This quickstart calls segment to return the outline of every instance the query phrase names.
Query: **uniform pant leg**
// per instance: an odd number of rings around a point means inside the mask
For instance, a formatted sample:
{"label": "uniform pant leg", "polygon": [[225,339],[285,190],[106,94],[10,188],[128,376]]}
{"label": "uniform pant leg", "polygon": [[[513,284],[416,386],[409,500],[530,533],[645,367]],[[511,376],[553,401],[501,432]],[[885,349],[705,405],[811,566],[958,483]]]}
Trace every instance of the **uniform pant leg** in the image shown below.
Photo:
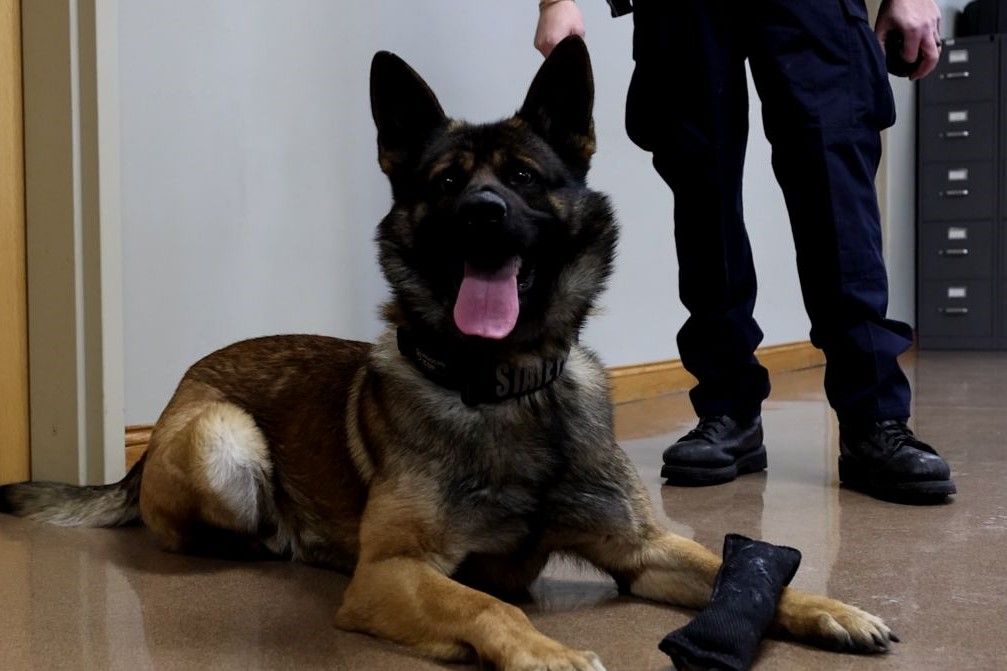
{"label": "uniform pant leg", "polygon": [[747,83],[743,52],[740,47],[741,10],[736,0],[636,0],[635,5],[634,55],[636,67],[627,100],[627,131],[635,143],[653,153],[654,166],[673,191],[676,247],[679,264],[680,297],[690,315],[677,337],[683,364],[699,381],[689,394],[699,416],[727,414],[743,420],[756,416],[769,392],[768,374],[753,354],[763,335],[753,317],[756,294],[756,278],[742,212],[742,178],[748,127]]}
{"label": "uniform pant leg", "polygon": [[748,46],[753,76],[762,101],[765,129],[773,149],[773,166],[786,199],[794,236],[804,301],[812,324],[811,341],[826,353],[826,393],[842,422],[909,417],[910,392],[907,380],[896,358],[912,344],[909,326],[886,318],[888,295],[886,274],[882,256],[880,219],[874,182],[881,154],[880,131],[894,122],[894,106],[881,52],[867,19],[863,0],[817,0],[811,3],[782,0],[753,0],[753,19]]}

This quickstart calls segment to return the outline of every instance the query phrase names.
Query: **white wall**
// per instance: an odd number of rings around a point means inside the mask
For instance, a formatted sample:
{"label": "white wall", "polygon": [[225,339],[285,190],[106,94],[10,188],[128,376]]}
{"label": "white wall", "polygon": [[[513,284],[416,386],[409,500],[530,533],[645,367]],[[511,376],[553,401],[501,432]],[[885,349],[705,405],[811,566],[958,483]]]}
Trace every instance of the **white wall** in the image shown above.
{"label": "white wall", "polygon": [[972,0],[935,0],[937,4],[942,10],[942,31],[945,36],[953,36],[955,27],[955,15],[966,6]]}
{"label": "white wall", "polygon": [[884,254],[889,281],[889,317],[915,325],[915,212],[916,184],[915,169],[916,151],[915,84],[906,79],[890,77],[895,102],[897,118],[896,124],[885,132],[885,158],[884,163],[886,191],[881,196],[884,200],[883,240]]}
{"label": "white wall", "polygon": [[[120,2],[119,23],[127,423],[153,422],[189,362],[238,338],[278,332],[317,332],[368,340],[380,330],[375,309],[386,293],[374,260],[373,229],[388,207],[389,190],[377,166],[367,95],[368,64],[375,49],[395,50],[427,78],[450,114],[479,122],[504,116],[516,109],[541,58],[530,46],[538,4],[533,0],[498,2],[376,0],[366,3],[311,1],[178,0],[170,3]],[[585,336],[610,365],[676,358],[675,334],[687,315],[677,299],[677,271],[672,240],[670,193],[651,169],[648,156],[627,141],[623,128],[624,95],[631,71],[631,18],[612,20],[602,0],[582,1],[596,71],[598,148],[591,185],[612,194],[623,228],[619,262],[600,317],[595,318]],[[760,282],[759,318],[770,344],[807,339],[808,325],[801,302],[785,205],[769,169],[769,146],[761,132],[758,102],[752,91],[752,130],[745,184],[747,214]]]}

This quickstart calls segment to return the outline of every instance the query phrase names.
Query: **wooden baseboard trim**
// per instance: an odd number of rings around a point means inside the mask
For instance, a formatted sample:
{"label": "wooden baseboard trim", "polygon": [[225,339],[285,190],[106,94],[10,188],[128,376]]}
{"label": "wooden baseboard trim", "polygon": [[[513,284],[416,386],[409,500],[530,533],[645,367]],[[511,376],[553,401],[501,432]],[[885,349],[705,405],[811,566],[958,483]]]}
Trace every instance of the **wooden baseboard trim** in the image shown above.
{"label": "wooden baseboard trim", "polygon": [[[638,401],[687,390],[695,384],[695,378],[684,369],[680,359],[609,368],[613,401],[618,404]],[[797,342],[759,348],[756,353],[760,361],[772,374],[821,366],[825,363],[824,354],[807,342]],[[134,425],[126,427],[125,436],[126,464],[128,469],[146,451],[153,425]]]}
{"label": "wooden baseboard trim", "polygon": [[132,425],[125,428],[125,443],[126,469],[130,468],[142,455],[146,450],[149,441],[153,426],[151,425]]}
{"label": "wooden baseboard trim", "polygon": [[[695,385],[696,379],[685,370],[680,359],[659,362],[609,368],[613,402],[619,404],[644,400],[672,393],[685,391]],[[825,362],[824,354],[808,341],[761,347],[755,353],[771,374],[822,366]]]}

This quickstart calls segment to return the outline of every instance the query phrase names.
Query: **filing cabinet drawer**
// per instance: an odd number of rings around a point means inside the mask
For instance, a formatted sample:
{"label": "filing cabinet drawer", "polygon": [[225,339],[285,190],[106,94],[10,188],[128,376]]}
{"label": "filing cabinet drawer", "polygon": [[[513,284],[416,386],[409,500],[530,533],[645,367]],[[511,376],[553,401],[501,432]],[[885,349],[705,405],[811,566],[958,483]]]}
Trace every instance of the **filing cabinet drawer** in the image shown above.
{"label": "filing cabinet drawer", "polygon": [[1000,308],[999,313],[1000,329],[998,334],[1002,340],[1001,345],[1001,349],[1007,349],[1007,309],[1005,309],[1005,297],[1007,297],[1007,283],[1003,283],[999,288],[999,292],[995,300],[999,301]]}
{"label": "filing cabinet drawer", "polygon": [[944,161],[954,160],[985,159],[990,160],[994,158],[996,140],[994,102],[946,104],[930,106],[920,110],[919,142],[921,158],[925,161],[939,160]]}
{"label": "filing cabinet drawer", "polygon": [[925,279],[991,279],[993,270],[994,247],[992,222],[939,223],[926,223],[919,228],[920,244],[920,274]]}
{"label": "filing cabinet drawer", "polygon": [[[1002,152],[1002,157],[1007,157],[1007,100],[1002,98],[1000,106],[1000,132]],[[1007,90],[1007,84],[1003,83],[1004,78],[1007,77],[1007,41],[1001,38],[999,46],[1001,53],[1000,85],[1002,92]]]}
{"label": "filing cabinet drawer", "polygon": [[921,198],[923,220],[949,220],[990,219],[994,217],[995,199],[995,165],[991,162],[976,162],[964,161],[957,163],[934,163],[924,164],[922,169]]}
{"label": "filing cabinet drawer", "polygon": [[999,66],[995,41],[986,38],[975,40],[949,40],[942,51],[940,60],[936,71],[919,83],[923,103],[962,101],[996,100],[997,95],[997,73]]}
{"label": "filing cabinet drawer", "polygon": [[1005,148],[1004,159],[1001,163],[1000,168],[999,180],[1000,192],[1000,202],[1001,216],[1007,219],[1007,148]]}
{"label": "filing cabinet drawer", "polygon": [[988,281],[947,280],[923,282],[921,286],[918,321],[921,333],[931,337],[943,336],[960,337],[987,337],[992,335],[992,298],[991,293],[992,283]]}

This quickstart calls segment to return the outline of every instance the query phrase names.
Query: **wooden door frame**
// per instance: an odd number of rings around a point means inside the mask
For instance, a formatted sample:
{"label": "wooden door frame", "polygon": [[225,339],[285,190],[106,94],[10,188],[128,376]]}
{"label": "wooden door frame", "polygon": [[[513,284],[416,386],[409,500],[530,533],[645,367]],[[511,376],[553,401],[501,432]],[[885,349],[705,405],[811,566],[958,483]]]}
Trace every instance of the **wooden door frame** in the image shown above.
{"label": "wooden door frame", "polygon": [[0,331],[0,454],[0,484],[27,479],[29,475],[28,387],[25,245],[22,92],[21,77],[20,0],[0,0],[0,318],[4,319]]}
{"label": "wooden door frame", "polygon": [[22,4],[22,32],[30,421],[32,478],[91,484],[114,481],[123,475],[123,369],[119,153],[117,0],[49,0]]}

